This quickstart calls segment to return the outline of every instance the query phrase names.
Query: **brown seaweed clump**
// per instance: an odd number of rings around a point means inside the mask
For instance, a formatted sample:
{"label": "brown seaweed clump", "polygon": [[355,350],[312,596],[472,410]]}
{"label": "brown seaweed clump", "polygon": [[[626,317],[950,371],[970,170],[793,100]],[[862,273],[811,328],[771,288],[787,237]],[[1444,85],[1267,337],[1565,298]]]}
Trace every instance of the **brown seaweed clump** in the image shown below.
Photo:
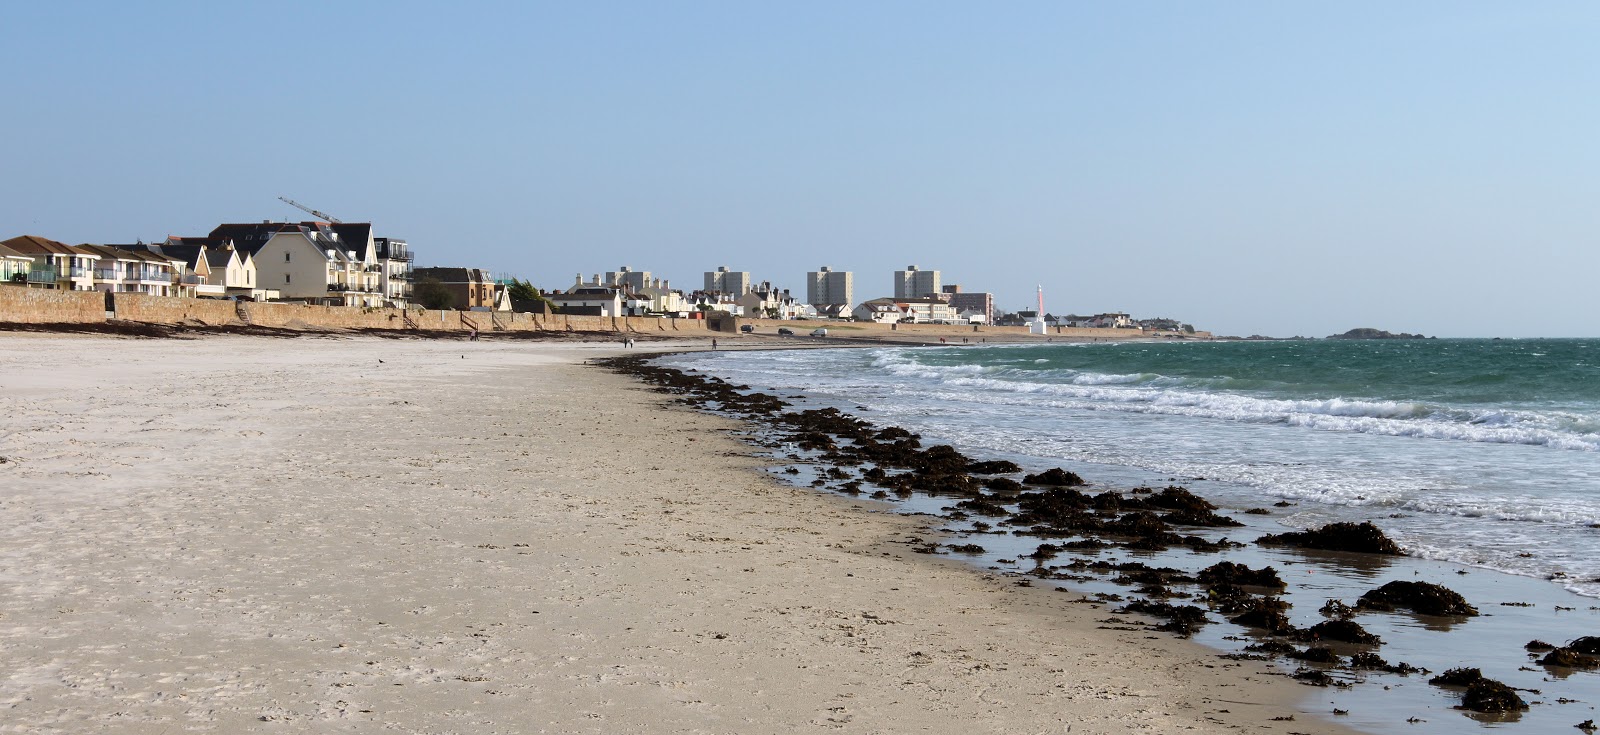
{"label": "brown seaweed clump", "polygon": [[1420,672],[1418,668],[1404,662],[1391,665],[1379,655],[1369,652],[1362,652],[1352,655],[1349,661],[1350,668],[1363,669],[1379,670],[1404,675]]}
{"label": "brown seaweed clump", "polygon": [[1565,647],[1582,654],[1595,655],[1600,655],[1600,637],[1590,636],[1583,636],[1574,640]]}
{"label": "brown seaweed clump", "polygon": [[1315,641],[1326,640],[1373,645],[1382,644],[1381,638],[1368,632],[1357,623],[1347,620],[1328,620],[1296,633],[1296,638],[1305,641]]}
{"label": "brown seaweed clump", "polygon": [[1205,585],[1229,584],[1283,589],[1287,586],[1273,567],[1269,566],[1258,569],[1252,569],[1246,565],[1224,561],[1201,570],[1197,575],[1198,581]]}
{"label": "brown seaweed clump", "polygon": [[1428,684],[1436,686],[1466,686],[1484,678],[1479,668],[1461,667],[1447,670],[1441,674],[1430,678]]}
{"label": "brown seaweed clump", "polygon": [[1059,468],[1053,468],[1042,473],[1026,475],[1022,480],[1023,484],[1032,485],[1062,487],[1080,486],[1086,484],[1084,480],[1076,474]]}
{"label": "brown seaweed clump", "polygon": [[1463,698],[1463,708],[1484,713],[1496,713],[1529,709],[1528,705],[1510,686],[1495,680],[1482,678],[1469,684]]}
{"label": "brown seaweed clump", "polygon": [[1544,666],[1552,666],[1572,668],[1593,669],[1600,665],[1600,661],[1593,657],[1582,654],[1569,648],[1555,648],[1537,662]]}
{"label": "brown seaweed clump", "polygon": [[1461,595],[1440,585],[1429,583],[1396,580],[1364,593],[1356,603],[1357,609],[1387,612],[1400,608],[1408,609],[1418,614],[1444,616],[1475,616],[1479,614],[1477,609],[1466,602]]}
{"label": "brown seaweed clump", "polygon": [[1264,536],[1256,540],[1258,544],[1290,546],[1311,549],[1404,556],[1404,552],[1377,527],[1369,522],[1357,523],[1332,523],[1317,529]]}

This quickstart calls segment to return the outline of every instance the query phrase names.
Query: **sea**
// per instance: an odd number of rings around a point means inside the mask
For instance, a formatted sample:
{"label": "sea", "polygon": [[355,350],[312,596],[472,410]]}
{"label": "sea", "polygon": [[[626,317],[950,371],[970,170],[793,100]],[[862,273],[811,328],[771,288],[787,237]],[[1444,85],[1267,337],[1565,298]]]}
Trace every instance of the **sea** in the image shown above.
{"label": "sea", "polygon": [[[1408,655],[1432,670],[1474,662],[1461,655],[1433,656],[1437,650],[1513,649],[1482,661],[1485,673],[1552,699],[1583,700],[1521,717],[1523,733],[1597,716],[1600,673],[1547,672],[1519,648],[1527,639],[1600,635],[1600,490],[1600,339],[1410,339],[1400,340],[1160,341],[902,346],[837,349],[724,351],[671,355],[659,364],[703,373],[920,433],[924,444],[947,443],[974,457],[1010,459],[1031,470],[1060,466],[1077,472],[1100,488],[1183,485],[1230,511],[1267,508],[1271,518],[1236,515],[1255,531],[1274,532],[1344,521],[1372,521],[1409,552],[1408,566],[1342,569],[1299,563],[1292,552],[1257,552],[1346,600],[1385,578],[1430,578],[1474,597],[1486,614],[1461,627],[1474,645],[1440,644],[1438,624],[1394,619],[1385,651]],[[1405,678],[1413,697],[1332,694],[1333,706],[1364,708],[1349,724],[1374,732],[1451,732],[1453,695]],[[1314,606],[1301,603],[1297,625],[1318,621]],[[1031,545],[1002,546],[1002,555],[1025,554]],[[1486,727],[1504,727],[1520,718],[1482,720]],[[1402,713],[1418,721],[1390,730]],[[1227,648],[1225,630],[1208,642]],[[1429,716],[1444,725],[1421,726]]]}
{"label": "sea", "polygon": [[738,383],[807,393],[882,423],[897,425],[972,452],[1028,458],[1025,467],[1063,460],[1131,468],[1180,479],[1211,498],[1246,506],[1287,500],[1298,504],[1290,526],[1374,519],[1415,555],[1554,580],[1581,595],[1600,595],[1600,340],[1560,339],[1523,340],[1429,339],[1048,344],[785,351],[729,352],[672,358],[673,366],[697,368]]}

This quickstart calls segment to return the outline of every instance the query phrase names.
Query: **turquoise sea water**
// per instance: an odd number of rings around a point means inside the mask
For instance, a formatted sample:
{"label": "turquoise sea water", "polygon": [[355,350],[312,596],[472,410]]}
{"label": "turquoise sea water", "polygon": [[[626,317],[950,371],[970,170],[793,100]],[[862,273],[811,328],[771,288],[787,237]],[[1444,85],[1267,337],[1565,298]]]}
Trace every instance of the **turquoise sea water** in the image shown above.
{"label": "turquoise sea water", "polygon": [[711,353],[671,357],[668,364],[701,370],[758,388],[797,390],[879,422],[896,424],[976,454],[1001,455],[1032,466],[1082,462],[1087,478],[1167,475],[1224,504],[1243,509],[1285,500],[1297,504],[1280,518],[1287,525],[1310,526],[1337,520],[1375,520],[1417,555],[1550,579],[1580,594],[1600,596],[1600,463],[1600,340],[1406,340],[970,346]]}

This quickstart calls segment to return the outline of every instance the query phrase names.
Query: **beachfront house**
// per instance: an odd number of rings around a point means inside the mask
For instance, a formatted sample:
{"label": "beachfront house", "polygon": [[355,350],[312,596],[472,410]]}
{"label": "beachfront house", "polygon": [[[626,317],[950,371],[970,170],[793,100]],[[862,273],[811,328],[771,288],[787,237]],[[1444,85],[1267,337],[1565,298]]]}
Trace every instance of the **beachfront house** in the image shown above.
{"label": "beachfront house", "polygon": [[959,314],[949,304],[946,300],[938,296],[930,296],[918,298],[895,298],[895,303],[902,308],[905,314],[903,321],[912,323],[955,324],[959,318]]}
{"label": "beachfront house", "polygon": [[561,314],[613,317],[624,316],[624,301],[622,289],[617,287],[581,283],[565,292],[546,292],[545,296]]}
{"label": "beachfront house", "polygon": [[865,301],[853,309],[852,314],[857,321],[887,324],[894,324],[905,320],[906,312],[894,299],[883,298]]}
{"label": "beachfront house", "polygon": [[100,256],[60,242],[32,235],[24,235],[5,240],[0,244],[13,251],[34,258],[29,274],[29,285],[48,289],[90,291],[95,290],[94,274],[95,266]]}
{"label": "beachfront house", "polygon": [[282,298],[322,304],[371,307],[382,306],[384,300],[380,285],[380,267],[370,240],[370,224],[333,224],[321,222],[277,223],[268,221],[258,224],[222,224],[213,230],[208,237],[231,245],[253,259],[259,288],[277,290]]}
{"label": "beachfront house", "polygon": [[112,246],[84,244],[77,247],[81,250],[98,255],[94,271],[94,289],[105,292],[120,293],[142,293],[159,296],[171,296],[175,294],[174,287],[183,269],[183,262],[145,250],[124,249]]}
{"label": "beachfront house", "polygon": [[21,253],[4,246],[0,246],[0,284],[27,286],[29,282],[29,275],[34,260],[33,256]]}
{"label": "beachfront house", "polygon": [[414,268],[413,276],[418,284],[427,282],[430,288],[442,287],[450,296],[450,308],[473,310],[510,310],[510,302],[505,288],[495,280],[487,270],[474,268],[450,267]]}

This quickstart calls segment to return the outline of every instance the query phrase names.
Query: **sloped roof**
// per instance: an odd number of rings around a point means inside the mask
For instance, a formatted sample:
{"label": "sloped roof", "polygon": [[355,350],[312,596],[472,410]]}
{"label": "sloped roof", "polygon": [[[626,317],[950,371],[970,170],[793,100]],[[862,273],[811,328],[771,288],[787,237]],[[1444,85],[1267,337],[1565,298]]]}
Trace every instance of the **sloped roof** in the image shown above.
{"label": "sloped roof", "polygon": [[29,260],[33,259],[32,255],[20,252],[0,244],[0,258],[25,258]]}
{"label": "sloped roof", "polygon": [[27,255],[38,254],[63,255],[85,255],[89,254],[64,243],[32,235],[23,235],[0,242],[3,245],[16,252]]}

